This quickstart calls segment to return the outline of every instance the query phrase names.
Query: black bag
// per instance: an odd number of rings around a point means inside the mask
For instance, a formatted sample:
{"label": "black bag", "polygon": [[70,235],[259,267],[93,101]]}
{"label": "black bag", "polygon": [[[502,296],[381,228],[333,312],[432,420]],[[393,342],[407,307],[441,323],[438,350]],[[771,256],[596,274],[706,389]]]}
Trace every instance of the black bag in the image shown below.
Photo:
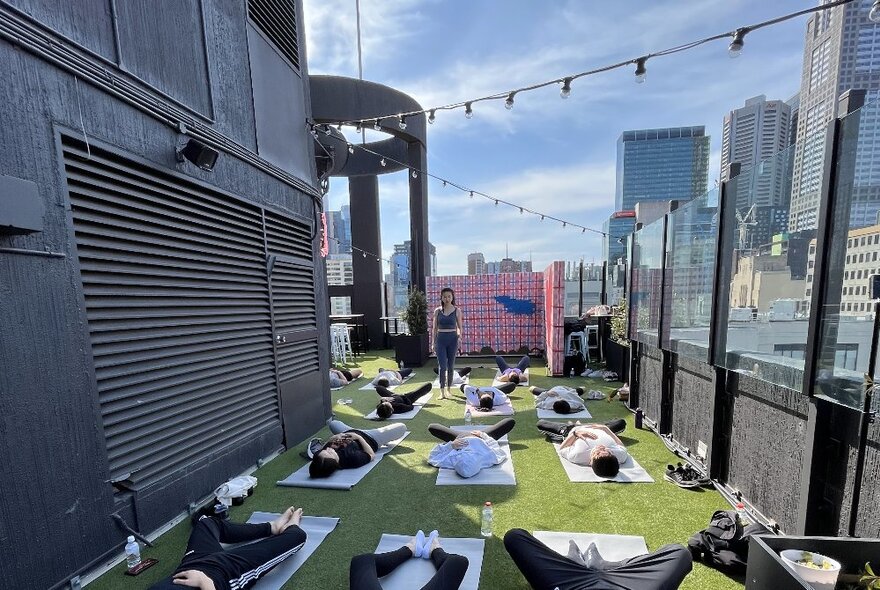
{"label": "black bag", "polygon": [[736,511],[715,511],[707,528],[691,536],[688,542],[688,547],[694,560],[701,560],[705,564],[727,573],[736,574],[741,574],[745,572],[748,555],[749,538],[753,535],[768,534],[770,530],[758,523],[752,523],[743,528],[737,517]]}

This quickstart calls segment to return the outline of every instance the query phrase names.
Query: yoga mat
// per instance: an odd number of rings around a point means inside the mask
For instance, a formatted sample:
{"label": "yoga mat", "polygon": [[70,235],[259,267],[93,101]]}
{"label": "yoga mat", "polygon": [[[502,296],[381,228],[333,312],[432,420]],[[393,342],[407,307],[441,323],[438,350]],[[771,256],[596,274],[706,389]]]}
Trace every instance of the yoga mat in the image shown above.
{"label": "yoga mat", "polygon": [[375,457],[370,463],[355,469],[340,469],[328,478],[309,478],[309,462],[286,478],[276,482],[278,486],[349,490],[380,462],[383,457],[392,450],[409,435],[409,430],[403,436],[383,447],[378,450]]}
{"label": "yoga mat", "polygon": [[333,388],[332,386],[330,389],[332,391],[337,391],[344,388],[358,380],[363,376],[361,375],[353,379],[346,385],[345,385],[338,387]]}
{"label": "yoga mat", "polygon": [[[516,485],[516,480],[507,434],[498,440],[499,445],[508,459],[497,465],[483,469],[476,475],[470,478],[461,478],[453,469],[439,468],[436,485]],[[485,430],[488,426],[482,425],[451,426],[452,430],[467,432],[473,430]]]}
{"label": "yoga mat", "polygon": [[542,409],[537,409],[537,419],[555,419],[566,420],[570,419],[593,418],[589,411],[586,409],[577,412],[566,414],[559,414],[552,410]]}
{"label": "yoga mat", "polygon": [[574,540],[581,552],[585,551],[590,543],[595,543],[600,555],[607,561],[618,561],[649,553],[644,537],[636,536],[568,532],[534,531],[533,536],[553,550],[566,557],[569,550],[569,541]]}
{"label": "yoga mat", "polygon": [[[529,372],[527,368],[520,377],[525,379],[516,385],[522,387],[529,387]],[[494,376],[492,386],[497,387],[506,383],[508,383],[498,380],[502,373],[499,369]]]}
{"label": "yoga mat", "polygon": [[[264,576],[257,581],[252,590],[279,590],[311,555],[324,540],[329,533],[333,531],[339,522],[339,518],[303,516],[300,526],[307,534],[306,542],[300,550],[280,563]],[[247,522],[253,524],[268,522],[278,517],[278,513],[254,512]],[[224,545],[224,547],[232,547],[236,545]]]}
{"label": "yoga mat", "polygon": [[[443,538],[441,530],[440,544],[447,553],[461,555],[467,558],[469,562],[467,571],[459,589],[464,590],[478,590],[482,566],[485,541],[481,539],[469,538]],[[412,558],[381,579],[382,590],[410,590],[421,587],[427,583],[436,572],[436,569],[431,561],[419,558]],[[383,553],[393,551],[408,543],[414,535],[383,534],[377,547],[375,553]]]}
{"label": "yoga mat", "polygon": [[466,402],[463,414],[470,410],[473,419],[483,416],[510,416],[515,414],[514,409],[510,403],[496,406],[495,405],[491,411],[482,411]]}
{"label": "yoga mat", "polygon": [[[416,415],[426,403],[431,400],[433,396],[433,392],[428,392],[413,403],[414,407],[411,411],[403,413],[395,413],[387,420],[391,421],[413,419]],[[373,420],[378,420],[378,416],[375,409],[365,416],[366,419]]]}
{"label": "yoga mat", "polygon": [[[402,380],[404,381],[399,385],[391,385],[386,388],[392,392],[397,387],[405,383],[411,379],[415,376],[415,372],[414,372]],[[373,379],[369,383],[358,389],[365,391],[375,390],[375,385],[372,383]]]}
{"label": "yoga mat", "polygon": [[614,478],[610,479],[603,478],[596,476],[591,467],[577,465],[563,458],[559,453],[559,444],[554,443],[554,447],[565,471],[571,482],[584,482],[588,483],[605,482],[632,483],[653,483],[654,479],[640,466],[632,456],[625,463],[620,466],[620,470]]}
{"label": "yoga mat", "polygon": [[[460,385],[468,385],[470,384],[469,380],[470,374],[467,374],[459,383],[453,383],[452,387],[460,387]],[[433,382],[433,387],[440,387],[439,378],[438,376]]]}

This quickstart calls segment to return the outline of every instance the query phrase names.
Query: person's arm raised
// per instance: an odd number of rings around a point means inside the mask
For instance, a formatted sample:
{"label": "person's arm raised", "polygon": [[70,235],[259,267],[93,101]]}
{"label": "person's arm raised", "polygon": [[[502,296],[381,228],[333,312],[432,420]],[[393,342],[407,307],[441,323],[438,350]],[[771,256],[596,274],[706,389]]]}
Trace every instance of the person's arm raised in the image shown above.
{"label": "person's arm raised", "polygon": [[349,432],[348,434],[351,438],[359,443],[365,453],[368,454],[371,460],[374,458],[375,453],[372,448],[363,437],[358,434],[353,432]]}

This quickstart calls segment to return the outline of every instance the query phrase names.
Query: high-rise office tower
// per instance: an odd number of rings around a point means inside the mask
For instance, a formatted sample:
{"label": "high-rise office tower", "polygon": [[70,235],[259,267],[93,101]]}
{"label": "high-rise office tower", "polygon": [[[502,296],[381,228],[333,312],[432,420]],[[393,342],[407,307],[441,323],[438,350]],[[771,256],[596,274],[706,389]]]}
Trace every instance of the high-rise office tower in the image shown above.
{"label": "high-rise office tower", "polygon": [[[395,244],[390,263],[390,296],[388,302],[388,309],[386,310],[389,315],[397,315],[406,307],[410,282],[411,246],[411,241],[407,240],[402,244]],[[429,242],[430,268],[430,276],[436,275],[437,269],[436,247]]]}
{"label": "high-rise office tower", "polygon": [[468,254],[467,261],[468,275],[479,275],[486,274],[486,264],[484,255],[480,252]]}
{"label": "high-rise office tower", "polygon": [[[880,93],[880,29],[868,19],[872,0],[860,0],[814,14],[807,24],[800,92],[800,109],[795,152],[789,225],[791,231],[807,230],[816,228],[824,153],[824,131],[828,122],[837,116],[837,103],[840,95],[848,89],[867,89],[866,102],[875,101]],[[873,225],[880,206],[880,182],[871,179],[880,176],[880,159],[875,156],[880,147],[880,122],[863,120],[860,125],[850,219],[850,227]]]}
{"label": "high-rise office tower", "polygon": [[327,234],[329,238],[328,245],[330,254],[350,254],[352,241],[351,234],[351,226],[350,207],[346,205],[341,207],[340,211],[326,211],[327,227]]}
{"label": "high-rise office tower", "polygon": [[781,154],[789,144],[791,113],[790,105],[780,100],[767,101],[763,94],[746,100],[745,105],[730,112],[724,118],[722,136],[721,169],[721,181],[730,180],[730,163],[740,163],[740,174],[746,174],[758,165],[759,173],[745,176],[752,181],[734,184],[737,211],[745,221],[751,225],[748,248],[769,244],[773,235],[785,231],[787,227],[790,195],[791,165],[790,159],[794,152]]}

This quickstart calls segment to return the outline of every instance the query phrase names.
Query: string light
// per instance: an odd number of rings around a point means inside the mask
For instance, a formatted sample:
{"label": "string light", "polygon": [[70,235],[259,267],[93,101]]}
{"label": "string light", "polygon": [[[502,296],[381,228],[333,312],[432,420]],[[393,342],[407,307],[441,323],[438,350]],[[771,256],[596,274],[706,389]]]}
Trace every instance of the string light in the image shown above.
{"label": "string light", "polygon": [[524,212],[524,208],[520,207],[519,210],[520,214],[522,215]]}
{"label": "string light", "polygon": [[398,126],[400,130],[404,130],[407,128],[407,124],[405,118],[402,114],[399,118],[398,122]]}
{"label": "string light", "polygon": [[748,28],[739,28],[734,33],[733,38],[728,47],[728,54],[730,58],[737,58],[742,52],[744,44],[744,37],[748,32]]}
{"label": "string light", "polygon": [[505,107],[507,110],[511,110],[514,106],[514,97],[516,93],[515,91],[509,93],[506,100],[505,101]]}
{"label": "string light", "polygon": [[378,119],[376,119],[373,126],[374,130],[379,131],[381,130],[380,120]]}
{"label": "string light", "polygon": [[499,203],[499,201],[500,200],[496,199],[494,201],[495,206],[497,207]]}
{"label": "string light", "polygon": [[571,93],[571,86],[572,78],[568,77],[563,80],[563,85],[560,91],[560,97],[563,99],[568,99]]}
{"label": "string light", "polygon": [[417,171],[414,169],[412,169],[411,173],[411,177],[414,179],[416,179],[418,176]]}
{"label": "string light", "polygon": [[470,120],[473,116],[472,103],[470,102],[466,102],[465,105],[465,117]]}
{"label": "string light", "polygon": [[387,166],[387,163],[384,157],[380,159],[380,166],[385,167]]}
{"label": "string light", "polygon": [[429,113],[428,119],[427,119],[429,124],[433,124],[435,121],[435,111],[433,108]]}
{"label": "string light", "polygon": [[646,65],[647,57],[641,57],[636,60],[635,81],[640,84],[645,82],[646,78]]}
{"label": "string light", "polygon": [[331,126],[330,125],[326,125],[324,131],[325,135],[329,136],[332,132]]}
{"label": "string light", "polygon": [[352,144],[348,144],[348,151],[350,154],[354,154],[354,147]]}
{"label": "string light", "polygon": [[442,186],[445,188],[447,185],[447,181],[445,180],[442,181]]}
{"label": "string light", "polygon": [[360,134],[362,130],[362,124],[361,122],[357,122],[355,126],[355,129],[356,133]]}
{"label": "string light", "polygon": [[470,198],[473,199],[474,197],[474,191],[471,190],[469,194]]}

